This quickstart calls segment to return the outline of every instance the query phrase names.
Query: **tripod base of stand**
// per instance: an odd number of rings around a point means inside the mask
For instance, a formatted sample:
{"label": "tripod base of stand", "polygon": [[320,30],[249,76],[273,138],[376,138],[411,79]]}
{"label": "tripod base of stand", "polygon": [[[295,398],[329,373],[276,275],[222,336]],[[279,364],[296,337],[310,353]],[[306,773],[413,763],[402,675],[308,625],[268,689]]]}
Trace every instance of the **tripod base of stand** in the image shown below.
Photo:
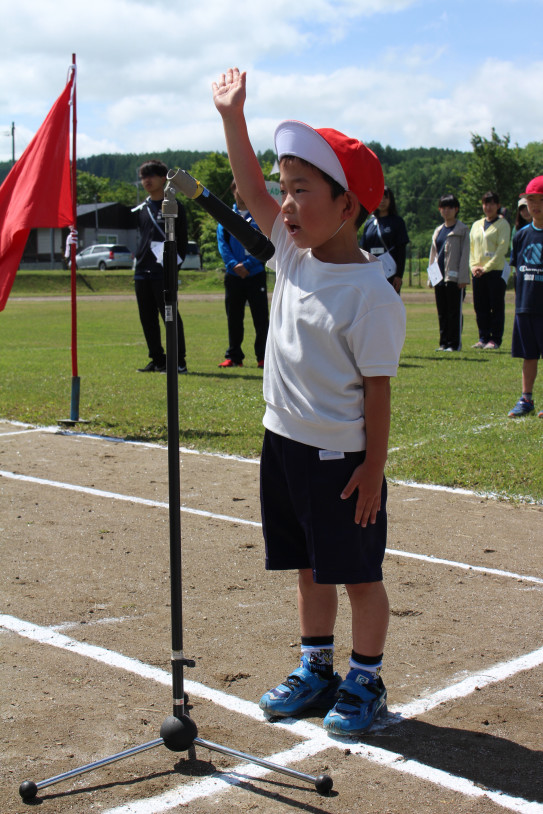
{"label": "tripod base of stand", "polygon": [[195,723],[188,715],[184,715],[180,718],[170,716],[166,718],[161,727],[160,734],[165,746],[170,750],[176,752],[186,751],[190,748],[197,738],[198,731]]}
{"label": "tripod base of stand", "polygon": [[313,784],[318,793],[325,796],[333,789],[333,779],[328,775],[320,775],[316,777],[298,771],[219,744],[196,737],[190,738],[190,731],[196,731],[196,724],[187,716],[183,716],[184,720],[177,719],[172,716],[165,720],[161,728],[161,734],[164,730],[169,743],[162,737],[125,751],[110,756],[96,762],[91,763],[36,783],[32,781],[24,781],[20,784],[19,793],[23,800],[29,801],[35,798],[40,790],[54,784],[103,767],[110,764],[162,745],[175,752],[189,750],[196,745],[253,763],[273,771]]}
{"label": "tripod base of stand", "polygon": [[[177,214],[177,204],[175,200],[175,190],[167,190],[162,209],[165,221],[167,237],[164,246],[165,289],[164,294],[165,308],[167,383],[170,545],[170,568],[172,627],[172,686],[174,702],[174,712],[179,709],[179,714],[167,718],[162,725],[158,739],[39,782],[25,781],[19,787],[20,796],[26,801],[33,800],[41,789],[161,745],[175,752],[189,750],[189,755],[193,757],[196,745],[261,766],[268,770],[280,773],[314,785],[319,794],[326,795],[331,791],[334,781],[327,775],[312,776],[197,737],[197,726],[183,711],[188,698],[183,691],[183,666],[194,667],[194,662],[183,657],[180,502],[179,461],[179,417],[177,349],[177,252],[173,222]],[[58,423],[66,424],[79,422],[79,378],[73,380],[71,418]]]}

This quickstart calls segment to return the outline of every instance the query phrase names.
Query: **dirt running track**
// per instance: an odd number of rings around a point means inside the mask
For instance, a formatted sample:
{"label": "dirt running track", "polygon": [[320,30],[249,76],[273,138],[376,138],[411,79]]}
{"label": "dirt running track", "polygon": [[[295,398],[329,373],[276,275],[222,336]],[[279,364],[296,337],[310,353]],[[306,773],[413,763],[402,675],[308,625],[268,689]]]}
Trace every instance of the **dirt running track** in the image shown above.
{"label": "dirt running track", "polygon": [[[293,811],[328,814],[495,814],[506,811],[543,813],[542,715],[543,699],[543,507],[515,506],[479,496],[390,484],[389,549],[384,565],[392,612],[384,675],[389,692],[388,725],[359,742],[331,739],[323,733],[319,716],[275,725],[265,722],[256,705],[262,692],[280,681],[298,663],[298,639],[294,574],[265,573],[259,513],[257,463],[181,451],[184,651],[197,665],[184,673],[199,737],[274,760],[311,775],[330,772],[335,784],[331,796],[321,797],[311,785],[199,747],[194,756],[160,747],[40,791],[36,801],[42,813],[105,812],[149,814],[162,811],[278,813]],[[0,423],[1,565],[0,621],[2,717],[1,814],[29,811],[17,792],[22,779],[39,781],[159,737],[160,725],[171,709],[167,455],[164,449]],[[336,668],[344,674],[350,650],[348,602],[342,591],[336,635]]]}

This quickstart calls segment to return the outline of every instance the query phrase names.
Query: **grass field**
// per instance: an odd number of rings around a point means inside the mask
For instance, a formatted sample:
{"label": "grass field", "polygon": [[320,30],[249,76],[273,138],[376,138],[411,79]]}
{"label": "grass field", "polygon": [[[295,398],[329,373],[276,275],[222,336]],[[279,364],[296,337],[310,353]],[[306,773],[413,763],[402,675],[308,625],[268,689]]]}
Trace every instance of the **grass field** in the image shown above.
{"label": "grass field", "polygon": [[[56,296],[69,295],[71,291],[71,276],[69,271],[41,269],[42,270],[19,270],[14,281],[12,296]],[[130,269],[115,269],[104,271],[84,269],[76,273],[76,294],[86,296],[116,294],[134,294],[133,271]],[[206,271],[182,271],[179,278],[181,291],[193,291],[207,293],[223,291],[223,272],[219,269]]]}
{"label": "grass field", "polygon": [[[387,473],[390,478],[466,488],[520,500],[543,502],[542,420],[534,416],[518,420],[507,419],[507,412],[519,396],[521,362],[510,358],[507,348],[512,327],[513,302],[509,293],[504,349],[496,353],[468,350],[455,354],[437,353],[437,317],[431,296],[405,293],[408,322],[407,335],[398,377],[393,382],[393,417]],[[82,298],[78,300],[78,357],[81,382],[80,417],[89,423],[81,426],[82,431],[159,442],[166,442],[166,376],[134,372],[148,360],[134,300]],[[199,449],[254,456],[259,452],[262,434],[262,372],[256,368],[252,350],[254,336],[249,315],[246,320],[246,366],[242,369],[218,371],[227,342],[223,299],[183,299],[179,300],[187,337],[189,374],[180,378],[180,443]],[[55,300],[33,301],[12,297],[0,317],[0,417],[38,424],[52,424],[70,415],[71,371],[69,302]],[[468,349],[477,338],[472,306],[468,300],[465,306],[464,346]],[[536,382],[536,409],[543,409],[543,395]]]}

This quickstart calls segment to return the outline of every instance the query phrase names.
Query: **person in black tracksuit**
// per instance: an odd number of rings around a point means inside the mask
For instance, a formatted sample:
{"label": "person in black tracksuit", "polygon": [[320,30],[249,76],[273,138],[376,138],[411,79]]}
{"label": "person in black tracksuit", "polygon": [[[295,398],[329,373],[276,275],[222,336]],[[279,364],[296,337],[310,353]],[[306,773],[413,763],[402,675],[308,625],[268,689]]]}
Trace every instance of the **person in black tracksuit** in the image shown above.
{"label": "person in black tracksuit", "polygon": [[[226,352],[224,361],[218,365],[222,368],[242,366],[244,357],[242,346],[244,335],[244,316],[246,303],[249,304],[255,330],[254,349],[258,367],[263,368],[269,319],[267,294],[266,271],[263,263],[248,253],[244,247],[220,224],[217,229],[218,248],[225,265],[225,305],[227,317],[229,346]],[[236,201],[233,209],[256,229],[259,228],[248,211],[233,182],[231,186]]]}
{"label": "person in black tracksuit", "polygon": [[[139,177],[148,196],[144,203],[134,209],[137,213],[139,234],[134,279],[140,319],[147,345],[150,362],[137,372],[164,372],[166,368],[166,356],[161,339],[159,313],[164,318],[165,311],[164,296],[165,281],[162,260],[163,244],[165,240],[164,221],[162,214],[162,204],[168,169],[160,160],[150,160],[141,165],[139,169]],[[175,235],[180,264],[184,258],[187,250],[187,221],[184,207],[178,201],[178,215],[175,221]],[[178,373],[187,373],[186,350],[183,323],[178,311],[177,318],[178,340]]]}

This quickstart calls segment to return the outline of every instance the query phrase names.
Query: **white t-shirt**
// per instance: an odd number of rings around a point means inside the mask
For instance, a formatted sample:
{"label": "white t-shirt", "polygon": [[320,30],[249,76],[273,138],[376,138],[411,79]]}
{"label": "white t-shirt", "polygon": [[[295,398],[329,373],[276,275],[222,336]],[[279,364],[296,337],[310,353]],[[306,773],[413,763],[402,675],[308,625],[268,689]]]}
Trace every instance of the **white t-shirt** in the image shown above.
{"label": "white t-shirt", "polygon": [[274,223],[271,238],[276,250],[268,265],[276,270],[276,281],[272,301],[264,373],[264,396],[267,406],[263,421],[265,427],[278,434],[320,449],[348,452],[365,449],[363,378],[373,376],[395,376],[405,336],[405,310],[401,299],[385,277],[381,263],[361,249],[361,255],[371,261],[352,264],[328,264],[317,260],[309,249],[297,250],[279,215]]}

